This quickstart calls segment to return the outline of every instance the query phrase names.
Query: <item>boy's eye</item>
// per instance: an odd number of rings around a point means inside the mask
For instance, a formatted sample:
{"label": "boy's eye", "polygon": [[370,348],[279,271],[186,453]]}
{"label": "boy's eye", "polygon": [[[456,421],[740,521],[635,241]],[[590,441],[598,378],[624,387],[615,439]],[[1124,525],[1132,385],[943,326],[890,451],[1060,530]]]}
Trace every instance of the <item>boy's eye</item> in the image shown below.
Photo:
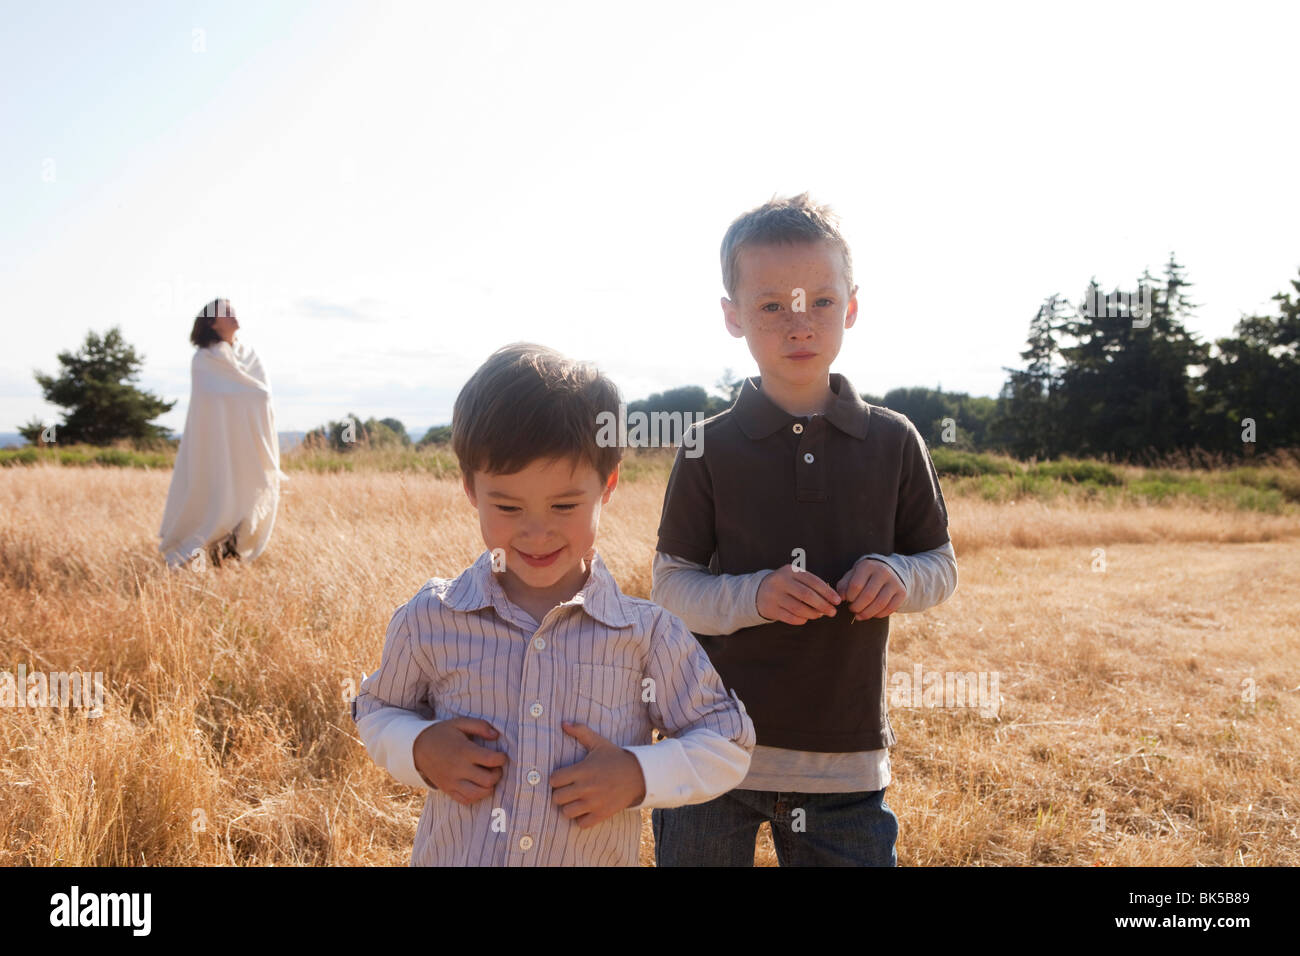
{"label": "boy's eye", "polygon": [[761,311],[772,312],[779,311],[781,307],[779,303],[772,302],[766,304],[761,307]]}
{"label": "boy's eye", "polygon": [[[499,511],[506,514],[513,514],[521,510],[518,506],[496,505]],[[558,504],[552,507],[567,513],[578,507],[577,503],[571,503],[567,504]]]}
{"label": "boy's eye", "polygon": [[832,305],[833,303],[831,299],[824,297],[817,299],[815,305],[819,307],[826,307]]}

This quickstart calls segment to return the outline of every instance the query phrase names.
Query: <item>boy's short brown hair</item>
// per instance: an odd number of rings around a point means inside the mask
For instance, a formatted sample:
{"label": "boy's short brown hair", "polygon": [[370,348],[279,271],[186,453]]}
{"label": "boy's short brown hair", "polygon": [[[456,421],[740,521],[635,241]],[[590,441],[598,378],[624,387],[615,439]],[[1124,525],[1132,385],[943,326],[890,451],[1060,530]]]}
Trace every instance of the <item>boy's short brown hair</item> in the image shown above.
{"label": "boy's short brown hair", "polygon": [[540,458],[588,462],[605,483],[624,455],[621,446],[603,447],[597,443],[597,415],[606,411],[617,416],[621,400],[617,386],[591,363],[569,359],[552,348],[521,342],[501,347],[486,360],[462,388],[454,404],[451,442],[463,475],[469,481],[477,470],[512,475]]}
{"label": "boy's short brown hair", "polygon": [[776,197],[736,218],[725,233],[721,248],[721,260],[724,286],[728,297],[734,300],[738,281],[737,258],[741,247],[750,244],[765,245],[787,243],[831,241],[843,254],[845,279],[850,292],[854,288],[850,250],[839,230],[839,221],[828,205],[815,203],[805,191],[797,196],[778,199]]}

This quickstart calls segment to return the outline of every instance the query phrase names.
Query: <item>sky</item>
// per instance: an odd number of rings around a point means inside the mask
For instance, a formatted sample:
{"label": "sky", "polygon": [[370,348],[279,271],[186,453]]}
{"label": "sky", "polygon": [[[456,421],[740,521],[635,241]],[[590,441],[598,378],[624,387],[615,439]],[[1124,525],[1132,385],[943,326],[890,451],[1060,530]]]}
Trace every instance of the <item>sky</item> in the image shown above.
{"label": "sky", "polygon": [[744,343],[723,327],[718,246],[731,219],[774,196],[808,191],[838,212],[852,250],[861,312],[832,368],[872,395],[915,384],[996,396],[1042,300],[1055,292],[1078,302],[1090,278],[1125,289],[1176,253],[1199,307],[1187,325],[1203,342],[1228,335],[1242,314],[1269,313],[1300,267],[1300,199],[1295,188],[1298,5],[1266,3],[720,3],[381,3],[377,2],[3,3],[0,39],[0,281],[0,432],[61,413],[44,401],[32,371],[57,372],[56,355],[115,325],[146,359],[138,385],[177,404],[158,421],[180,432],[189,400],[190,325],[206,301],[227,296],[269,373],[280,430],[307,429],[347,414],[398,418],[413,428],[448,422],[458,388],[496,347],[531,340],[600,365],[630,401],[670,388],[759,373]]}

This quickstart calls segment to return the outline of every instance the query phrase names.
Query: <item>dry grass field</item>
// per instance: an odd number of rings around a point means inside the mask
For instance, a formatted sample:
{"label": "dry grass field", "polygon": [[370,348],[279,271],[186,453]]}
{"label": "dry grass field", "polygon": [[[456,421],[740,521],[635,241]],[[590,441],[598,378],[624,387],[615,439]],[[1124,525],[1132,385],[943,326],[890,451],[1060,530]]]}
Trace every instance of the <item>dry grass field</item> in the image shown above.
{"label": "dry grass field", "polygon": [[[0,472],[0,670],[103,671],[107,683],[104,716],[92,720],[77,710],[0,708],[0,863],[10,865],[405,865],[423,798],[393,780],[366,755],[347,712],[348,691],[378,664],[388,616],[432,575],[455,575],[483,549],[476,518],[457,482],[404,473],[291,474],[268,552],[255,562],[196,573],[166,571],[154,546],[170,471],[36,466]],[[1300,863],[1300,747],[1300,518],[1175,504],[1147,507],[1074,502],[998,504],[956,493],[948,501],[961,581],[954,597],[934,610],[893,617],[889,672],[997,671],[1002,702],[996,717],[944,706],[890,708],[898,740],[888,801],[900,818],[899,860],[902,865],[1295,865]],[[645,597],[664,482],[652,476],[621,484],[602,520],[598,548],[626,593]],[[641,862],[654,860],[646,812]],[[766,839],[756,862],[776,863]]]}

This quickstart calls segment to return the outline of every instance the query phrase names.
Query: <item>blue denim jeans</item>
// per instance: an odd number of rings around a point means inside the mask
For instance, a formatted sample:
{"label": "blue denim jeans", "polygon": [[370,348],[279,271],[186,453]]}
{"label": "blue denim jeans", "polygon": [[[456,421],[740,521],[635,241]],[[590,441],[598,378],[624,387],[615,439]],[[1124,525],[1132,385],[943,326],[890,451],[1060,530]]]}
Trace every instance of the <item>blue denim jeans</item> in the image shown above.
{"label": "blue denim jeans", "polygon": [[778,862],[780,866],[896,866],[895,842],[898,834],[898,819],[884,801],[885,790],[838,793],[796,793],[735,789],[710,801],[676,808],[651,810],[657,866],[752,866],[758,827],[765,820],[769,821]]}

